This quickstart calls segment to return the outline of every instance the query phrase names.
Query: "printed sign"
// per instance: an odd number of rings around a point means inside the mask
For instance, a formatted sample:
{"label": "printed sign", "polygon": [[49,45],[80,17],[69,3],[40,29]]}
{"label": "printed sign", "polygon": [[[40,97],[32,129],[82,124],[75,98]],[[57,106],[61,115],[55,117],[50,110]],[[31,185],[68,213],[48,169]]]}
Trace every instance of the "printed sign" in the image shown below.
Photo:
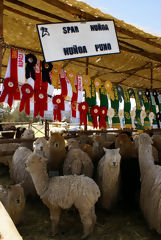
{"label": "printed sign", "polygon": [[101,55],[112,54],[120,52],[113,19],[106,21],[101,21],[79,22],[61,23],[41,24],[37,24],[37,28],[40,40],[40,41],[44,56],[46,62],[51,62],[69,59]]}

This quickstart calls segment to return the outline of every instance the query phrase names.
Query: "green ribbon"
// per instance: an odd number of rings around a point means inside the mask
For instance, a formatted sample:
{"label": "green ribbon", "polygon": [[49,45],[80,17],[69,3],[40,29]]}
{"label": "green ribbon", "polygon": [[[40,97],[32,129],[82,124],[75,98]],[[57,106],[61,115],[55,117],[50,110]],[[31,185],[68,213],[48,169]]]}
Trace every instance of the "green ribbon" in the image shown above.
{"label": "green ribbon", "polygon": [[112,87],[112,89],[114,93],[114,100],[111,99],[111,107],[114,109],[115,113],[114,117],[112,119],[112,123],[113,127],[120,127],[120,120],[118,116],[119,102],[118,96],[117,89],[116,87]]}
{"label": "green ribbon", "polygon": [[156,103],[152,92],[150,92],[151,106],[152,112],[154,113],[155,117],[153,121],[153,124],[157,124],[156,117]]}
{"label": "green ribbon", "polygon": [[124,97],[124,93],[123,88],[119,85],[116,86],[118,95],[119,102],[122,102],[122,100]]}
{"label": "green ribbon", "polygon": [[144,126],[150,128],[150,122],[149,117],[150,109],[150,105],[148,100],[144,92],[143,97],[143,101],[145,109],[146,115],[147,115],[145,119],[144,120]]}
{"label": "green ribbon", "polygon": [[[108,110],[108,101],[107,92],[105,88],[103,86],[100,90],[100,107],[101,107],[105,106]],[[107,117],[106,115],[105,120],[108,127],[108,116]]]}
{"label": "green ribbon", "polygon": [[124,97],[124,113],[125,123],[125,127],[131,127],[132,122],[131,121],[130,111],[131,109],[131,104],[129,94],[127,89],[125,88],[123,89]]}
{"label": "green ribbon", "polygon": [[140,97],[138,95],[138,91],[136,90],[134,90],[135,94],[136,108],[136,114],[137,126],[138,130],[142,130],[143,129],[140,118],[140,114],[142,109],[141,110],[141,106]]}
{"label": "green ribbon", "polygon": [[90,113],[90,109],[91,107],[96,105],[96,93],[94,84],[92,82],[91,87],[91,98],[87,97],[85,98],[89,108],[88,109],[88,115],[87,113],[88,117],[88,121],[92,123],[93,123],[93,119]]}

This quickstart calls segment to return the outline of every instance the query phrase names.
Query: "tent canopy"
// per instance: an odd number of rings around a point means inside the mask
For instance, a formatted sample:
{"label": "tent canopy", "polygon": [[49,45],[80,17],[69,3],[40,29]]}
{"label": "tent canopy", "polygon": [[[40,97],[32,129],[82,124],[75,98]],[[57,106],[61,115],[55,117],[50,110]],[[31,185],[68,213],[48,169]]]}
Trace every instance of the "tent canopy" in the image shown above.
{"label": "tent canopy", "polygon": [[[24,51],[33,53],[42,59],[43,58],[37,31],[36,28],[36,24],[41,23],[78,21],[91,20],[95,21],[100,20],[105,20],[114,19],[121,53],[119,54],[105,55],[93,57],[89,57],[88,62],[88,73],[92,79],[99,78],[103,81],[110,80],[114,85],[119,84],[125,87],[142,88],[140,89],[151,88],[161,90],[161,41],[160,37],[154,36],[143,31],[135,27],[117,19],[110,15],[102,13],[100,10],[93,8],[86,4],[75,0],[19,0],[0,0],[1,4],[3,3],[3,33],[4,41],[3,46],[2,77],[4,76],[9,55],[9,48],[14,47]],[[87,61],[86,58],[81,58],[59,62],[66,70],[71,69],[81,75],[86,74]]]}

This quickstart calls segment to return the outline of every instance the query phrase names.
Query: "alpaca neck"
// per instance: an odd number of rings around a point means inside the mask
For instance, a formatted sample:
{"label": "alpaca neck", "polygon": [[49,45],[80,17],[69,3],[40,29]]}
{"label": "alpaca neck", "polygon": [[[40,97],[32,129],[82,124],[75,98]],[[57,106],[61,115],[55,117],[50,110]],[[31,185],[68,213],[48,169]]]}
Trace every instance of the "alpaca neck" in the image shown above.
{"label": "alpaca neck", "polygon": [[46,169],[46,168],[42,169],[40,170],[42,171],[36,171],[35,173],[31,173],[31,176],[36,189],[38,195],[41,197],[47,189],[48,187],[49,180],[48,175]]}

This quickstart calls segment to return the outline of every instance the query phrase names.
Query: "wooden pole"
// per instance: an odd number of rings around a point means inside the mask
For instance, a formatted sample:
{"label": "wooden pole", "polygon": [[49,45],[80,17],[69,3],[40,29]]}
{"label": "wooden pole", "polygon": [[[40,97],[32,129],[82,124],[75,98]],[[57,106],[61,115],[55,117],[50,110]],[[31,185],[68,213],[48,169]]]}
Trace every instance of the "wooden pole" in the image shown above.
{"label": "wooden pole", "polygon": [[[88,70],[89,58],[87,56],[86,61],[86,75],[88,75]],[[85,125],[84,130],[87,131],[87,126],[86,127]]]}
{"label": "wooden pole", "polygon": [[45,120],[45,138],[49,138],[49,124],[47,120]]}
{"label": "wooden pole", "polygon": [[0,79],[2,76],[2,51],[3,37],[3,0],[0,0]]}

